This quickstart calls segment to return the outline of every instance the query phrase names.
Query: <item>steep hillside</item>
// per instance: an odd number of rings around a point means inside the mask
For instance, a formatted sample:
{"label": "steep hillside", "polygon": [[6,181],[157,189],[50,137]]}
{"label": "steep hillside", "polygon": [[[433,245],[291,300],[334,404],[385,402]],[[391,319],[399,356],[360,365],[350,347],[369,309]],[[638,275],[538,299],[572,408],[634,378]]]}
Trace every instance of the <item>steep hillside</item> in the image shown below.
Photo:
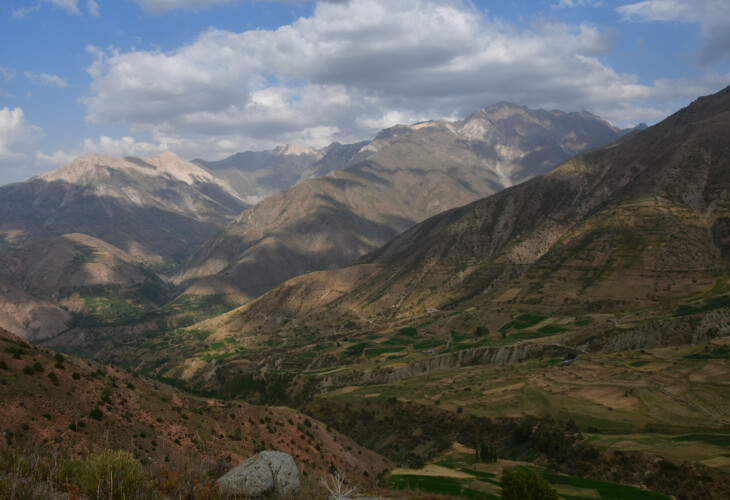
{"label": "steep hillside", "polygon": [[367,483],[389,466],[388,460],[359,446],[349,438],[294,410],[283,407],[255,406],[240,402],[196,398],[159,383],[153,382],[119,369],[61,355],[25,343],[0,329],[0,382],[3,394],[0,404],[0,423],[5,441],[17,450],[42,448],[47,453],[85,454],[102,449],[127,450],[157,469],[164,466],[174,470],[184,467],[197,472],[234,465],[261,449],[276,449],[292,454],[303,472],[325,473],[332,466],[344,471],[353,479]]}
{"label": "steep hillside", "polygon": [[20,284],[23,274],[22,263],[18,258],[0,251],[0,328],[11,332],[16,336],[39,341],[52,337],[72,326],[72,317],[68,312],[46,301],[33,296],[22,289]]}
{"label": "steep hillside", "polygon": [[423,219],[498,191],[524,179],[547,171],[580,151],[615,140],[622,133],[591,114],[536,110],[503,103],[482,110],[459,122],[427,122],[409,126],[399,126],[383,131],[370,143],[362,147],[350,162],[369,154],[367,159],[345,170],[331,172],[327,176],[306,181],[285,192],[274,195],[246,211],[195,254],[179,279],[192,283],[187,293],[221,293],[240,294],[240,300],[258,296],[287,279],[314,270],[340,267],[383,244]]}
{"label": "steep hillside", "polygon": [[171,153],[165,153],[151,158],[120,158],[92,155],[77,159],[58,170],[35,177],[23,183],[0,187],[0,248],[15,249],[41,239],[72,233],[82,233],[96,237],[119,248],[138,259],[150,262],[181,261],[246,207],[245,203],[224,183],[205,170]]}
{"label": "steep hillside", "polygon": [[[611,146],[581,155],[549,173],[464,207],[434,217],[408,231],[363,260],[363,267],[339,272],[358,279],[344,279],[348,294],[327,306],[339,318],[356,306],[361,316],[386,315],[392,318],[426,313],[429,308],[451,309],[466,301],[485,305],[503,302],[499,298],[510,288],[509,304],[542,305],[580,311],[599,298],[611,310],[611,300],[617,308],[655,306],[677,297],[689,297],[708,288],[727,266],[728,246],[730,147],[725,139],[730,131],[730,88],[701,99],[659,124]],[[258,307],[275,311],[277,302],[290,315],[317,315],[322,309],[309,310],[316,296],[299,304],[286,303],[289,297],[302,297],[297,289],[316,287],[319,281],[344,282],[326,273],[296,280],[247,308],[255,316]]]}
{"label": "steep hillside", "polygon": [[[700,100],[659,124],[610,146],[580,155],[551,172],[471,204],[427,219],[352,267],[298,276],[245,306],[199,324],[187,332],[161,333],[156,338],[175,346],[150,355],[138,341],[86,351],[106,360],[110,352],[145,371],[152,366],[187,382],[214,392],[213,374],[227,380],[240,369],[254,376],[274,371],[295,394],[310,394],[361,383],[389,383],[433,370],[565,354],[565,349],[581,352],[615,351],[704,341],[730,335],[727,226],[730,215],[729,160],[730,88]],[[199,363],[201,351],[220,360],[213,366]],[[195,332],[205,332],[205,341],[194,341]]]}

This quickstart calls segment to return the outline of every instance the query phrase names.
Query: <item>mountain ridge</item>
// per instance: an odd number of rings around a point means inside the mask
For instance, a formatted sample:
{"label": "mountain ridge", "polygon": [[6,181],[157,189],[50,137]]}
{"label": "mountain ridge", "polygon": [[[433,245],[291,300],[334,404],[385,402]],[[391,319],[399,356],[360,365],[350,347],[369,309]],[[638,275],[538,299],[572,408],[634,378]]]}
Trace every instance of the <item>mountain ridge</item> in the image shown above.
{"label": "mountain ridge", "polygon": [[[208,289],[239,287],[241,300],[247,300],[296,275],[320,269],[339,267],[376,248],[419,221],[444,210],[474,200],[553,167],[589,145],[590,141],[601,143],[620,137],[621,131],[594,117],[573,113],[561,114],[504,104],[493,109],[494,117],[488,115],[490,108],[484,108],[465,120],[455,122],[431,121],[408,126],[398,125],[379,132],[373,141],[361,147],[352,161],[367,153],[368,158],[343,170],[330,172],[325,176],[305,181],[258,204],[245,212],[204,246],[187,264],[176,280],[188,284],[187,293]],[[577,124],[589,123],[595,130],[584,132]]]}

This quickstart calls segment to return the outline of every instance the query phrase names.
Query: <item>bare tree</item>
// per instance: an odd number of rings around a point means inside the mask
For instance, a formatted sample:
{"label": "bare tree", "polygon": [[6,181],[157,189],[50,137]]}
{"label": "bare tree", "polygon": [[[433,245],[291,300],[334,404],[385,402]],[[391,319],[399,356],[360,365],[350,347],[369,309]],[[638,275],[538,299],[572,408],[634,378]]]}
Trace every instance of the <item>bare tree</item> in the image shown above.
{"label": "bare tree", "polygon": [[329,500],[340,500],[345,499],[349,495],[357,490],[357,485],[351,485],[347,479],[346,474],[342,471],[338,470],[333,474],[328,474],[328,476],[322,478],[321,483],[329,493]]}

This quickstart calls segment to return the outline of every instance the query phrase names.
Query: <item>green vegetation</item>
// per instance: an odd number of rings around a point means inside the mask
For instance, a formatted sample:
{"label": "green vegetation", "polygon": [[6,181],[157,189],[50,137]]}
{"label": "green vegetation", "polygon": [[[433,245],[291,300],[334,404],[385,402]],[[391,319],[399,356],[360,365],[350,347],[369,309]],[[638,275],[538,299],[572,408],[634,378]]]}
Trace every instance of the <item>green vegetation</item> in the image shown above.
{"label": "green vegetation", "polygon": [[560,475],[548,473],[543,473],[542,475],[551,485],[568,485],[576,488],[585,489],[591,489],[597,491],[601,499],[612,500],[669,500],[669,496],[644,490],[631,486],[604,481],[565,475]]}
{"label": "green vegetation", "polygon": [[101,254],[95,248],[79,243],[74,243],[73,247],[75,251],[72,261],[75,264],[95,263],[97,257]]}
{"label": "green vegetation", "polygon": [[446,477],[432,476],[404,475],[398,475],[390,477],[389,485],[396,489],[422,492],[436,494],[449,495],[476,500],[491,499],[496,499],[497,497],[465,486],[461,480]]}
{"label": "green vegetation", "polygon": [[717,346],[719,347],[714,347],[711,351],[698,353],[693,354],[685,356],[685,359],[697,360],[720,359],[730,359],[730,346]]}
{"label": "green vegetation", "polygon": [[686,304],[677,308],[674,314],[675,317],[687,316],[730,306],[730,295],[723,295],[725,296],[713,297],[707,300],[705,304],[694,306]]}
{"label": "green vegetation", "polygon": [[502,493],[501,499],[506,500],[558,500],[558,494],[556,490],[552,488],[546,480],[537,473],[529,469],[523,468],[515,468],[504,471],[501,479]]}
{"label": "green vegetation", "polygon": [[538,329],[537,331],[542,334],[549,335],[553,335],[567,331],[568,329],[560,326],[554,325],[547,325]]}
{"label": "green vegetation", "polygon": [[141,464],[135,459],[133,455],[125,451],[117,451],[106,450],[91,454],[80,460],[71,461],[68,465],[70,470],[69,475],[78,486],[81,494],[111,499],[121,499],[147,497],[152,495],[154,490],[151,482],[145,474]]}
{"label": "green vegetation", "polygon": [[526,329],[532,326],[536,325],[547,318],[547,316],[534,315],[526,314],[522,314],[515,319],[511,321],[499,328],[499,332],[506,332],[513,328],[518,329]]}

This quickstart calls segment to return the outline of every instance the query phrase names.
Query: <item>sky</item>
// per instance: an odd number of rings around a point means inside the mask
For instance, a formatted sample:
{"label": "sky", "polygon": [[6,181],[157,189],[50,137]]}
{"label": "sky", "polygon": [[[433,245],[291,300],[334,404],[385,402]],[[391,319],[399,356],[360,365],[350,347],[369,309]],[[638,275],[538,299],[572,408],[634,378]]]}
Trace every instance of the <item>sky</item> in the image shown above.
{"label": "sky", "polygon": [[247,0],[3,0],[0,10],[0,184],[20,181],[89,153],[142,157],[172,151],[186,158],[220,159],[239,151],[264,150],[292,142],[321,147],[335,141],[345,143],[369,139],[382,128],[430,119],[463,119],[475,110],[501,101],[563,111],[589,110],[619,127],[655,123],[699,97],[716,92],[730,84],[730,0],[491,0],[331,0],[318,2]]}

